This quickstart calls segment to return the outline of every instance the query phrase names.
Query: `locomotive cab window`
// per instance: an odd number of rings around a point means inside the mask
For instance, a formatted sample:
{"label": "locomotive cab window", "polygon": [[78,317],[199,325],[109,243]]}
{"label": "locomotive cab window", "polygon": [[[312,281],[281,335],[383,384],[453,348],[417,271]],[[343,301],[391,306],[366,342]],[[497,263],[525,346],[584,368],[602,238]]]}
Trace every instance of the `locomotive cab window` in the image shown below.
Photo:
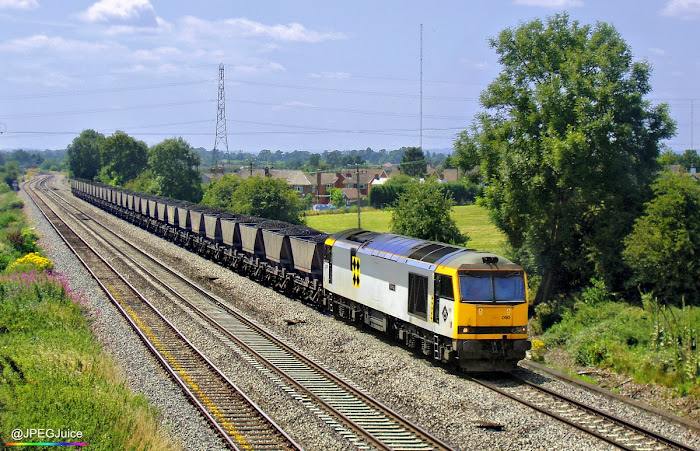
{"label": "locomotive cab window", "polygon": [[447,299],[454,300],[454,293],[452,283],[452,277],[444,275],[436,274],[435,279],[435,285],[434,290],[436,298],[443,298]]}
{"label": "locomotive cab window", "polygon": [[467,271],[460,273],[459,279],[461,302],[468,303],[502,303],[515,304],[525,302],[525,292],[524,273],[521,271]]}

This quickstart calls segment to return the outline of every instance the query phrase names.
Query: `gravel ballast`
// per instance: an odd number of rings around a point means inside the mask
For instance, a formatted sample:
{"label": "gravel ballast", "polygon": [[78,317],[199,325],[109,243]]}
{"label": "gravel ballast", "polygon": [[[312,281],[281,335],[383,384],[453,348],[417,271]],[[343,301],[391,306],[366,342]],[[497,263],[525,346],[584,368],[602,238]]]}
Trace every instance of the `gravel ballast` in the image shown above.
{"label": "gravel ballast", "polygon": [[[347,325],[197,256],[73,197],[73,202],[119,234],[211,291],[305,353],[457,449],[612,449],[609,445],[485,389],[371,333]],[[68,274],[72,287],[85,291],[96,336],[110,353],[124,366],[124,373],[134,390],[144,393],[163,413],[163,421],[187,449],[213,449],[222,443],[155,361],[97,286],[76,258],[68,251],[25,194],[22,195],[42,237],[41,245],[60,271]],[[176,314],[178,325],[184,331],[191,326],[191,338],[238,385],[296,440],[307,449],[353,449],[350,444],[331,431],[326,431],[323,424],[301,404],[246,364],[230,347],[213,334],[204,333],[193,325],[199,320]],[[700,444],[698,437],[674,425],[626,406],[521,368],[518,376],[545,383],[572,396],[599,404],[612,414],[635,419],[639,423],[694,446]],[[478,428],[479,421],[503,424],[503,431]],[[67,196],[71,196],[64,181],[61,186]]]}

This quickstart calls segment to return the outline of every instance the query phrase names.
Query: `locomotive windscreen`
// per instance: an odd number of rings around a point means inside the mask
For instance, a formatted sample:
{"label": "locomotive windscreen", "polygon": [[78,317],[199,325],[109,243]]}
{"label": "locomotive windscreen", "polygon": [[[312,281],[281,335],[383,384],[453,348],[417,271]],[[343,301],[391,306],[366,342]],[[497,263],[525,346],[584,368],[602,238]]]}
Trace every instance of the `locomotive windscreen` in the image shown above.
{"label": "locomotive windscreen", "polygon": [[525,285],[523,272],[519,271],[466,271],[460,273],[459,279],[461,299],[461,302],[470,303],[520,303],[525,302]]}

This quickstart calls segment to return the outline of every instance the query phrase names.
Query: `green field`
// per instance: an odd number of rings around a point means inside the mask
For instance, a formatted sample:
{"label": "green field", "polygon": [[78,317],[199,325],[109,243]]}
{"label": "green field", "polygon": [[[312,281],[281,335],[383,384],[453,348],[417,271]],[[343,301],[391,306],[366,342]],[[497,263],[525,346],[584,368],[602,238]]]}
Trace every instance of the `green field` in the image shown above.
{"label": "green field", "polygon": [[[470,239],[466,246],[479,250],[497,253],[502,255],[504,253],[505,237],[489,220],[488,213],[483,207],[475,205],[454,207],[453,215],[461,232],[469,235]],[[351,228],[357,227],[357,213],[339,213],[334,214],[323,214],[308,216],[306,220],[309,226],[328,233],[332,233]],[[384,232],[390,232],[391,210],[375,210],[371,209],[361,211],[361,223],[363,229]]]}

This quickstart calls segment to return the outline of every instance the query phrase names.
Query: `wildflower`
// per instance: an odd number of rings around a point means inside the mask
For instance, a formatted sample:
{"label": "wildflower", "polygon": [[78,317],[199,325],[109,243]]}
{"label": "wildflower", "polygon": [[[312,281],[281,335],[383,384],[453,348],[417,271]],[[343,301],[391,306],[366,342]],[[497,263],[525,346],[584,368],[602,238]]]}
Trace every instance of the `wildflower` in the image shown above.
{"label": "wildflower", "polygon": [[49,259],[41,256],[36,252],[32,252],[18,259],[7,267],[7,272],[16,272],[31,273],[32,268],[40,271],[50,272],[53,270],[54,266],[53,262]]}
{"label": "wildflower", "polygon": [[533,339],[532,342],[532,346],[530,352],[530,358],[535,361],[541,362],[544,361],[544,357],[546,345],[545,342],[539,339]]}

